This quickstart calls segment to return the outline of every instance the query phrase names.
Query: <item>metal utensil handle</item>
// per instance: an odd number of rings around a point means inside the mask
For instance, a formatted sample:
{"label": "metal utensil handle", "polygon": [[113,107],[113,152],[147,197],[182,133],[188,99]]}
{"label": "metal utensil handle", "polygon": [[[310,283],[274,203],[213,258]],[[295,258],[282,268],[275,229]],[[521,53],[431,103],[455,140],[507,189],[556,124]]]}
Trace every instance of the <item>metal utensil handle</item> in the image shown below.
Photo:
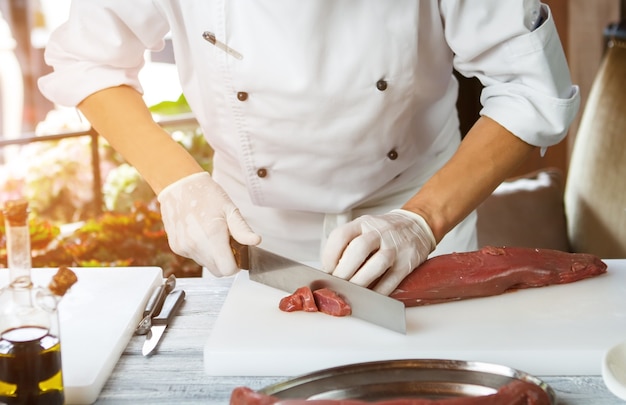
{"label": "metal utensil handle", "polygon": [[142,317],[144,317],[152,313],[157,313],[159,312],[157,308],[156,307],[157,301],[158,303],[158,298],[161,294],[161,291],[163,291],[165,287],[164,284],[162,284],[154,290],[146,305],[145,309],[144,309]]}
{"label": "metal utensil handle", "polygon": [[147,304],[143,315],[144,317],[150,315],[152,318],[160,312],[163,306],[166,296],[175,288],[176,280],[175,276],[173,274],[166,278],[158,289],[153,293]]}
{"label": "metal utensil handle", "polygon": [[152,321],[154,325],[163,324],[168,324],[176,313],[184,300],[185,296],[185,290],[176,290],[169,294],[164,301],[163,306],[159,314],[153,317]]}

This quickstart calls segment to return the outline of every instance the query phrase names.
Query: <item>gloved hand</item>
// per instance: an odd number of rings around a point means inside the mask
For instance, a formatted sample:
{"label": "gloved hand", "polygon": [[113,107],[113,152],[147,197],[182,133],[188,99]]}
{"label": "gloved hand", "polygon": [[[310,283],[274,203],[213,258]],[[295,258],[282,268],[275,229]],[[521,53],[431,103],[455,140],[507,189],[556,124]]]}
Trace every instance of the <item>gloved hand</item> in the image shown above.
{"label": "gloved hand", "polygon": [[397,209],[382,215],[365,215],[335,229],[330,234],[322,254],[323,270],[334,275],[365,287],[381,277],[373,289],[381,294],[389,295],[406,276],[426,259],[436,246],[434,235],[423,217],[407,210]]}
{"label": "gloved hand", "polygon": [[170,247],[175,253],[192,259],[209,270],[215,276],[228,276],[236,273],[239,269],[235,261],[229,242],[230,234],[238,242],[245,245],[258,245],[262,238],[252,231],[232,201],[222,188],[214,182],[209,173],[202,172],[187,176],[169,185],[159,193],[158,200],[161,206],[162,218]]}

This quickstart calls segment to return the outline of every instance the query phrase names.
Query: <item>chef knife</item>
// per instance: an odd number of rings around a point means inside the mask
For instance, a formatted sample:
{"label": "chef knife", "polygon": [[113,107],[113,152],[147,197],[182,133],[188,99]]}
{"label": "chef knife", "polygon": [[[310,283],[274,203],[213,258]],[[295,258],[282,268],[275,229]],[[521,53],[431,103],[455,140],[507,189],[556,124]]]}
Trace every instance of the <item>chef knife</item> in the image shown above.
{"label": "chef knife", "polygon": [[352,316],[401,333],[406,333],[406,326],[405,307],[403,303],[389,297],[301,263],[254,246],[241,245],[231,238],[231,246],[238,265],[241,269],[248,270],[250,279],[257,282],[291,293],[300,287],[307,286],[313,290],[324,288],[329,288],[344,298],[352,308]]}
{"label": "chef knife", "polygon": [[146,356],[152,353],[157,346],[164,332],[171,320],[178,310],[185,297],[185,292],[182,290],[175,290],[166,297],[161,310],[158,315],[154,316],[152,319],[152,325],[142,348],[142,354]]}

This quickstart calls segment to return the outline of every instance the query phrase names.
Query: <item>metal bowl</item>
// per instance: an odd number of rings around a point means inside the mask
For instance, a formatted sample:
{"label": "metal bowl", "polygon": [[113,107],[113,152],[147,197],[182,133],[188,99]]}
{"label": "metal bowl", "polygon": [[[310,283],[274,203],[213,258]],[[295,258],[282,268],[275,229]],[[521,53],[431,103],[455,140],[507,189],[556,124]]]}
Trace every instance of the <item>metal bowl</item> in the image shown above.
{"label": "metal bowl", "polygon": [[335,367],[304,375],[265,387],[259,392],[282,399],[330,399],[334,400],[349,399],[375,401],[405,398],[442,399],[458,397],[473,397],[494,394],[501,387],[515,380],[521,380],[537,385],[547,393],[552,405],[556,405],[556,395],[552,388],[540,379],[521,371],[497,364],[469,361],[426,359],[409,359],[405,360],[376,361]]}

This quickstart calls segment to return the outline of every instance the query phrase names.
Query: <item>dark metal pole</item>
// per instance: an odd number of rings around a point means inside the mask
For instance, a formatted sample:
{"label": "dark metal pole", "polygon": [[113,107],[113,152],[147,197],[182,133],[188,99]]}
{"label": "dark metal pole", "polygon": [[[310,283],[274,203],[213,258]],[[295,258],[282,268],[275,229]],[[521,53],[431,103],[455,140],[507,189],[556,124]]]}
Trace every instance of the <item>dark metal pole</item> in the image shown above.
{"label": "dark metal pole", "polygon": [[[0,139],[0,152],[5,146],[16,145],[26,145],[35,142],[57,141],[62,139],[89,136],[91,140],[91,161],[93,177],[93,192],[94,198],[93,203],[93,215],[97,216],[103,213],[105,208],[102,187],[102,175],[100,170],[101,160],[99,152],[99,134],[91,127],[86,131],[69,132],[49,135],[36,135],[33,133],[23,133],[21,138],[11,139]],[[163,127],[182,125],[198,125],[197,121],[192,114],[183,114],[175,116],[158,119],[157,123]]]}
{"label": "dark metal pole", "polygon": [[620,0],[620,20],[614,23],[609,24],[604,31],[604,41],[605,47],[610,45],[613,41],[617,40],[626,41],[626,0]]}

